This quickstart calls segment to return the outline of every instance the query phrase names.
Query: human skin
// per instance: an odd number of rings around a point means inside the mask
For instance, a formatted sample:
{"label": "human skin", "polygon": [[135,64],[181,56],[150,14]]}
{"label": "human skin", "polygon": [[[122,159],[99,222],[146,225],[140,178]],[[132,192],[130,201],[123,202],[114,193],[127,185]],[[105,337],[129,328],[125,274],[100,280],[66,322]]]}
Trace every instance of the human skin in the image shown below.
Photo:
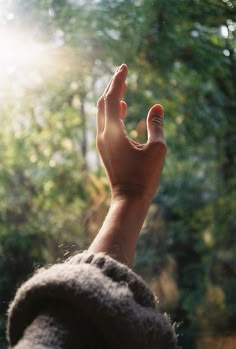
{"label": "human skin", "polygon": [[136,246],[139,234],[148,211],[153,196],[159,185],[165,157],[167,149],[163,129],[163,121],[164,111],[163,107],[159,104],[154,105],[149,111],[147,117],[147,129],[148,139],[145,144],[139,144],[128,137],[124,124],[124,120],[127,107],[126,103],[122,100],[126,87],[126,80],[128,69],[126,65],[122,64],[117,70],[98,101],[97,108],[97,147],[107,173],[110,184],[111,192],[111,204],[108,213],[100,230],[88,250],[95,253],[103,252],[132,268]]}

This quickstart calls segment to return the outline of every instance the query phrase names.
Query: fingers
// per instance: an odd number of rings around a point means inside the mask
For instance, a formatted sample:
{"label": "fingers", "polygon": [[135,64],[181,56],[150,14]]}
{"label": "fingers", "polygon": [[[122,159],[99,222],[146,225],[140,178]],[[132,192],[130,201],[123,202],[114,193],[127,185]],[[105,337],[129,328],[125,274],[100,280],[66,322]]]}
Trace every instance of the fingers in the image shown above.
{"label": "fingers", "polygon": [[124,82],[122,87],[121,96],[120,98],[122,99],[125,93],[126,89],[126,83]]}
{"label": "fingers", "polygon": [[117,121],[121,119],[124,119],[127,107],[126,103],[121,100],[125,92],[126,88],[125,80],[127,75],[127,66],[123,63],[116,71],[113,77],[108,84],[104,91],[102,95],[99,99],[97,105],[97,134],[103,133],[105,126],[105,122],[109,128],[109,123],[112,121]]}
{"label": "fingers", "polygon": [[[108,91],[112,82],[113,78],[112,76],[112,78],[107,85],[103,93],[99,99],[97,103],[97,112],[96,116],[97,128],[97,134],[99,134],[103,132],[105,124],[105,105],[104,98]],[[117,68],[116,72],[117,72],[119,68]]]}
{"label": "fingers", "polygon": [[121,105],[120,103],[122,98],[125,91],[125,82],[127,75],[127,66],[124,64],[122,64],[119,69],[115,74],[112,80],[108,90],[104,97],[105,105],[105,127],[109,128],[109,124],[113,124],[113,126],[115,122],[118,126],[121,116]]}
{"label": "fingers", "polygon": [[165,140],[163,126],[163,121],[164,111],[163,107],[159,104],[155,104],[149,111],[147,119],[148,142],[149,143],[157,142],[164,143],[165,143]]}
{"label": "fingers", "polygon": [[126,113],[127,109],[127,105],[125,101],[121,101],[120,103],[121,115],[121,119],[124,120],[125,118]]}
{"label": "fingers", "polygon": [[[108,91],[112,82],[113,78],[112,76],[112,78],[107,85],[103,93],[99,99],[97,103],[97,112],[96,116],[97,128],[97,134],[99,134],[103,132],[105,124],[105,105],[104,98]],[[119,68],[117,68],[116,72],[117,72]]]}
{"label": "fingers", "polygon": [[97,103],[96,124],[97,122],[97,135],[102,133],[104,129],[105,123],[105,111],[104,100],[101,96]]}
{"label": "fingers", "polygon": [[127,72],[128,72],[126,64],[122,64],[116,71],[114,75],[106,89],[104,94],[107,99],[110,95],[111,96],[114,98],[118,97],[117,98],[121,99],[125,91],[126,86],[125,81],[127,76]]}

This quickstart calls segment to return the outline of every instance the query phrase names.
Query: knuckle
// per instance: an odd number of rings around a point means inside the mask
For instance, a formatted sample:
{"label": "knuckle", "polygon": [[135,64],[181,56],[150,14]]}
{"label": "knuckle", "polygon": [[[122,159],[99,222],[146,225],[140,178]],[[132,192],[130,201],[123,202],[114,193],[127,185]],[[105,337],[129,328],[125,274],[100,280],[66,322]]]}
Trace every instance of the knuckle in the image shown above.
{"label": "knuckle", "polygon": [[151,124],[156,126],[161,127],[163,126],[163,119],[162,117],[158,115],[154,115],[150,120],[150,122]]}
{"label": "knuckle", "polygon": [[112,100],[113,96],[112,92],[108,92],[104,97],[105,102],[110,102]]}
{"label": "knuckle", "polygon": [[110,133],[108,129],[106,127],[102,135],[102,140],[105,141],[110,137]]}
{"label": "knuckle", "polygon": [[155,140],[153,141],[152,141],[151,145],[154,149],[160,153],[165,154],[167,153],[167,148],[168,150],[166,142],[163,140]]}
{"label": "knuckle", "polygon": [[108,104],[113,104],[117,102],[118,102],[118,98],[115,92],[116,91],[109,91],[104,97],[105,103]]}
{"label": "knuckle", "polygon": [[164,142],[159,142],[158,145],[159,151],[164,154],[168,153],[167,152],[167,144],[163,141]]}
{"label": "knuckle", "polygon": [[102,149],[101,148],[103,144],[103,135],[98,134],[96,138],[96,145],[98,149]]}
{"label": "knuckle", "polygon": [[103,96],[99,98],[97,102],[97,108],[100,109],[101,109],[101,108],[104,104],[104,97]]}

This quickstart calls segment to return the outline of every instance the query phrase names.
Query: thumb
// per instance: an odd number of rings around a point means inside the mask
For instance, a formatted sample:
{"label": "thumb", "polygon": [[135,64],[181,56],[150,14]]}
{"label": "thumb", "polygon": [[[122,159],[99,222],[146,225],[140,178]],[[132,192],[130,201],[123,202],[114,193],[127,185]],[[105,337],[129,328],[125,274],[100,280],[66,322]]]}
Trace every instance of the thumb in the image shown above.
{"label": "thumb", "polygon": [[147,126],[148,138],[148,142],[154,142],[158,141],[161,142],[165,142],[163,127],[164,108],[159,104],[156,104],[149,110],[147,118]]}

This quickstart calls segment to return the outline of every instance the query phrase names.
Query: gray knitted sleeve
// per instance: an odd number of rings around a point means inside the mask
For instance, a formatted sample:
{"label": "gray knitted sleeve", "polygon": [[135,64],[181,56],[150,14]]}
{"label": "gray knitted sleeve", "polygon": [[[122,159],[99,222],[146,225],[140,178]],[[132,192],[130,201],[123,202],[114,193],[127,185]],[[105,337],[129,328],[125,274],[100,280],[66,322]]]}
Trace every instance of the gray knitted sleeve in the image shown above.
{"label": "gray knitted sleeve", "polygon": [[[104,339],[104,347],[109,348],[162,349],[169,349],[176,348],[176,336],[168,318],[156,310],[154,295],[141,278],[124,265],[104,254],[91,254],[86,251],[71,258],[64,263],[56,264],[48,268],[41,269],[30,279],[19,288],[14,299],[9,308],[8,325],[8,337],[10,348],[27,348],[31,347],[22,345],[36,330],[42,334],[37,337],[42,338],[47,328],[52,326],[54,339],[57,340],[60,336],[64,338],[61,334],[67,331],[69,338],[72,327],[78,332],[87,331],[91,338],[95,330],[99,337]],[[63,313],[63,319],[59,321],[60,316],[54,311],[61,306],[68,310]],[[38,346],[42,348],[69,348],[63,342],[59,345]],[[52,331],[44,337],[44,341],[52,342]],[[76,329],[78,318],[78,328]]]}

